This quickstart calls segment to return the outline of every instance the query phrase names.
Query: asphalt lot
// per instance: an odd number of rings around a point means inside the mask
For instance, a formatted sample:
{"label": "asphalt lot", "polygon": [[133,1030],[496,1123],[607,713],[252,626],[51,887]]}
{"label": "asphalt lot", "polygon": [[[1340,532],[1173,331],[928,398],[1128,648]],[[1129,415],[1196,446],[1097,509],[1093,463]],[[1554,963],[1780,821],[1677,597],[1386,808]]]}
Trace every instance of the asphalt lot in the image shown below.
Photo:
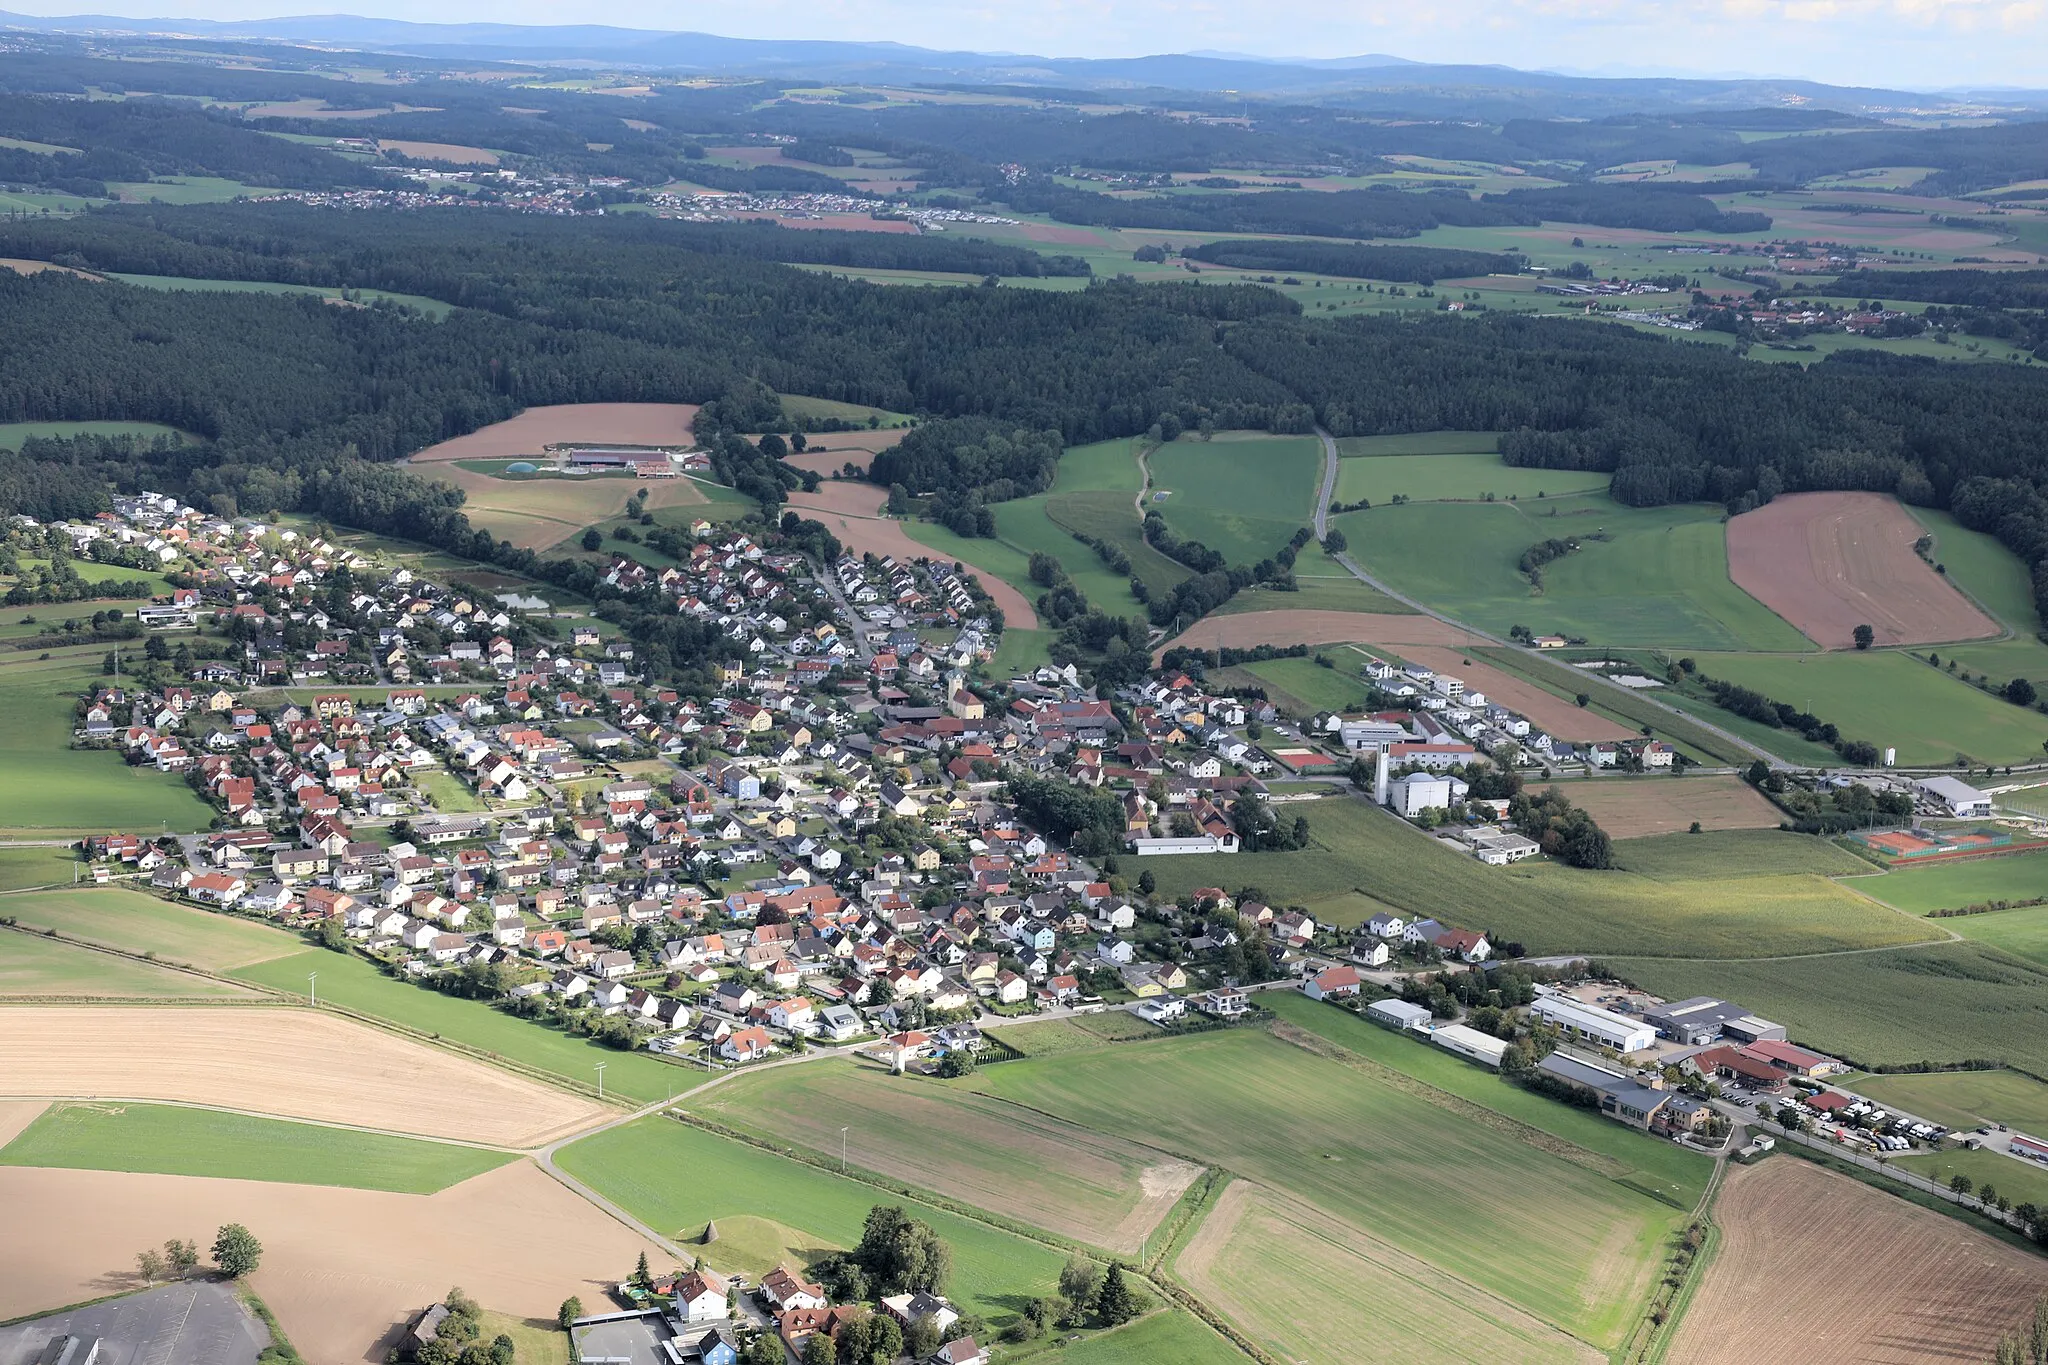
{"label": "asphalt lot", "polygon": [[270,1341],[268,1330],[243,1308],[228,1285],[198,1280],[170,1285],[0,1329],[0,1365],[27,1365],[57,1336],[99,1337],[102,1341],[97,1365],[253,1365]]}

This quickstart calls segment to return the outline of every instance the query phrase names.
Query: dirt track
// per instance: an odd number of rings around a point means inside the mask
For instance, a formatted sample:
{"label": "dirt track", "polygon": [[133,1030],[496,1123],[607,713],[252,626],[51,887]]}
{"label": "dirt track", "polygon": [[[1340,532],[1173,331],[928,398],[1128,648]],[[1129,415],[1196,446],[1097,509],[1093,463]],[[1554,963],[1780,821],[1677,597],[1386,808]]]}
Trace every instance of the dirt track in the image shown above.
{"label": "dirt track", "polygon": [[335,1015],[283,1007],[24,1007],[0,1011],[0,1096],[125,1097],[213,1104],[264,1113],[505,1145],[530,1146],[596,1121],[611,1112],[577,1096]]}
{"label": "dirt track", "polygon": [[1893,497],[1862,492],[1788,494],[1726,523],[1730,575],[1735,583],[1827,649],[1850,648],[1856,625],[1870,624],[1878,645],[1933,643],[1996,636],[2001,629],[1912,550],[1923,529]]}
{"label": "dirt track", "polygon": [[1990,1361],[1998,1335],[2030,1317],[2034,1298],[2048,1288],[2048,1261],[1794,1156],[1777,1154],[1757,1166],[1731,1168],[1714,1212],[1724,1240],[1670,1346],[1670,1365],[1745,1365],[1764,1360],[1795,1359],[1803,1365],[1919,1365]]}
{"label": "dirt track", "polygon": [[1639,733],[1501,670],[1479,659],[1448,647],[1420,645],[1401,649],[1402,658],[1462,679],[1469,690],[1483,691],[1489,702],[1507,706],[1556,738],[1577,742],[1628,739]]}
{"label": "dirt track", "polygon": [[1477,637],[1457,627],[1428,616],[1409,614],[1377,614],[1322,610],[1275,610],[1206,617],[1166,645],[1198,648],[1247,647],[1262,643],[1278,645],[1356,642],[1394,647],[1409,645],[1458,645],[1484,643]]}
{"label": "dirt track", "polygon": [[533,407],[508,420],[435,445],[411,457],[416,464],[463,459],[517,459],[537,456],[545,445],[573,442],[612,443],[634,445],[686,445],[694,441],[689,427],[698,409],[695,405],[652,403],[593,403]]}
{"label": "dirt track", "polygon": [[[793,490],[789,495],[786,506],[824,524],[843,544],[856,554],[870,552],[903,560],[936,557],[936,552],[909,537],[900,522],[879,515],[887,494],[872,484],[841,481],[824,483],[816,495]],[[1036,629],[1039,622],[1031,602],[1018,590],[992,574],[971,569],[995,604],[1002,609],[1007,628]]]}
{"label": "dirt track", "polygon": [[604,1284],[624,1278],[643,1249],[657,1273],[668,1266],[662,1252],[571,1193],[524,1159],[430,1196],[204,1178],[37,1168],[0,1168],[0,1203],[12,1227],[37,1229],[35,1238],[8,1238],[0,1253],[0,1320],[136,1287],[134,1253],[177,1235],[209,1246],[216,1227],[234,1220],[246,1225],[264,1246],[263,1262],[252,1283],[311,1365],[370,1365],[385,1359],[407,1317],[459,1285],[488,1309],[532,1319],[552,1319],[561,1300],[575,1293],[595,1312],[605,1304]]}

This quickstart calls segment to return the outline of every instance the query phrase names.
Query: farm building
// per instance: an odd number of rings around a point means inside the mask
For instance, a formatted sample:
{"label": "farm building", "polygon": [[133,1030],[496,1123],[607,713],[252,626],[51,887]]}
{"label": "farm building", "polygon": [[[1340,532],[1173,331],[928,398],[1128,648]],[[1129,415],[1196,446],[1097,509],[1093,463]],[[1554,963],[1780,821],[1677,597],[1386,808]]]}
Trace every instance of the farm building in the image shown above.
{"label": "farm building", "polygon": [[1654,1028],[1647,1023],[1592,1006],[1584,1005],[1556,993],[1540,993],[1530,1008],[1535,1014],[1570,1034],[1625,1054],[1644,1050],[1652,1046],[1656,1036]]}
{"label": "farm building", "polygon": [[1707,997],[1694,997],[1645,1010],[1642,1018],[1664,1036],[1683,1045],[1696,1046],[1716,1041],[1725,1035],[1743,1042],[1766,1040],[1784,1041],[1787,1035],[1784,1027],[1751,1015],[1745,1007],[1723,1000]]}
{"label": "farm building", "polygon": [[1992,800],[1988,795],[1956,779],[1944,776],[1916,780],[1914,785],[1923,794],[1942,804],[1953,816],[1964,818],[1987,817],[1992,813]]}
{"label": "farm building", "polygon": [[1375,1002],[1367,1006],[1365,1013],[1376,1021],[1398,1029],[1423,1029],[1427,1027],[1432,1017],[1430,1010],[1424,1006],[1400,1000],[1389,999]]}
{"label": "farm building", "polygon": [[1458,1055],[1496,1069],[1500,1066],[1507,1048],[1505,1041],[1461,1024],[1446,1024],[1430,1032],[1429,1036],[1432,1043]]}
{"label": "farm building", "polygon": [[2011,1137],[2009,1144],[2010,1151],[2015,1155],[2039,1162],[2048,1163],[2048,1144],[2024,1135],[2016,1134]]}

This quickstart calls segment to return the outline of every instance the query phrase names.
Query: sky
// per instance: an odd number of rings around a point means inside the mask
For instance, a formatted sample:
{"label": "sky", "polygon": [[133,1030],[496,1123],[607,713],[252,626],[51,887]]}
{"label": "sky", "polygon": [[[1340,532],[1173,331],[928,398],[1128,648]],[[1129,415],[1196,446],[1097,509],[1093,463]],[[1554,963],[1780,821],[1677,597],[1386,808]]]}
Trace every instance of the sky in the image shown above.
{"label": "sky", "polygon": [[0,0],[0,8],[48,16],[88,12],[136,17],[250,19],[334,11],[424,22],[586,23],[715,33],[742,38],[888,40],[928,47],[1092,58],[1206,50],[1279,57],[1334,57],[1379,52],[1421,61],[1490,63],[1597,74],[1680,74],[1794,76],[1840,84],[1925,89],[2000,85],[2048,88],[2048,0],[1422,0],[1034,0],[996,4],[981,0],[699,0],[687,5],[654,0],[610,0],[602,7],[562,0],[321,0],[298,8],[286,0]]}

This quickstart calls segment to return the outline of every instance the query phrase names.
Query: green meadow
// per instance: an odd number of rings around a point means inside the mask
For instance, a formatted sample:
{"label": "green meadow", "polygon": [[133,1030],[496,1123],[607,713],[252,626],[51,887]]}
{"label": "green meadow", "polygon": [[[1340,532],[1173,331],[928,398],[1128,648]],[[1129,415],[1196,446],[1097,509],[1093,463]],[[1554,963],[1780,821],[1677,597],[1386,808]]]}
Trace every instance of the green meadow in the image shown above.
{"label": "green meadow", "polygon": [[519,1158],[508,1152],[174,1105],[123,1103],[61,1103],[44,1112],[0,1152],[0,1165],[101,1170],[335,1186],[427,1195]]}
{"label": "green meadow", "polygon": [[[2048,853],[1977,859],[1922,868],[1906,867],[1858,883],[1858,888],[1887,904],[1918,914],[2003,900],[2014,901],[2048,896]],[[1968,933],[1964,921],[1978,915],[1943,921],[1949,927]]]}
{"label": "green meadow", "polygon": [[1912,1112],[1924,1119],[1956,1129],[1969,1129],[1999,1121],[2031,1133],[2048,1133],[2048,1084],[2010,1070],[1972,1070],[1859,1076],[1852,1081],[1854,1090],[1884,1104]]}
{"label": "green meadow", "polygon": [[222,972],[304,951],[303,940],[285,931],[227,915],[167,902],[137,890],[117,886],[61,891],[27,892],[0,901],[0,913],[31,929],[53,929],[67,937],[157,957],[174,964]]}
{"label": "green meadow", "polygon": [[[311,295],[338,302],[345,300],[364,304],[381,301],[401,305],[438,319],[446,316],[453,306],[431,298],[375,289],[354,289],[345,291],[338,287],[290,284],[277,282],[164,276],[109,272],[109,277],[138,287],[176,291],[203,291],[289,295]],[[181,202],[210,202],[194,200]]]}
{"label": "green meadow", "polygon": [[60,438],[84,436],[100,436],[109,437],[132,436],[147,439],[162,436],[181,442],[191,439],[177,428],[154,422],[126,421],[42,421],[30,422],[0,423],[0,448],[18,450],[25,441],[31,438]]}
{"label": "green meadow", "polygon": [[1833,722],[1845,738],[1867,740],[1882,749],[1896,747],[1901,765],[1947,765],[1963,754],[1976,764],[2039,761],[2048,738],[2048,715],[2009,703],[1969,685],[1907,652],[1885,651],[1810,654],[1749,654],[1703,653],[1696,656],[1699,669],[1710,676],[1739,684]]}
{"label": "green meadow", "polygon": [[1399,495],[1416,502],[1527,499],[1605,491],[1611,478],[1606,473],[1521,468],[1505,465],[1498,455],[1489,453],[1452,453],[1432,455],[1359,456],[1342,459],[1335,496],[1337,502],[1355,503],[1364,499],[1376,507]]}
{"label": "green meadow", "polygon": [[[1514,624],[1536,631],[1581,636],[1598,645],[1650,645],[1680,648],[1797,649],[1811,646],[1799,632],[1736,586],[1729,577],[1720,509],[1690,504],[1637,509],[1624,507],[1599,493],[1529,503],[1420,503],[1345,513],[1334,521],[1349,540],[1351,555],[1392,587],[1462,620],[1504,636]],[[1540,590],[1518,568],[1523,553],[1540,541],[1577,538],[1581,549],[1544,565]]]}
{"label": "green meadow", "polygon": [[1322,474],[1322,443],[1313,437],[1279,437],[1247,432],[1228,432],[1206,442],[1187,436],[1153,450],[1148,458],[1153,490],[1146,508],[1157,511],[1176,533],[1221,552],[1229,563],[1251,565],[1278,552],[1300,528],[1311,523]]}
{"label": "green meadow", "polygon": [[215,999],[245,995],[234,986],[26,932],[0,929],[0,998],[63,996],[114,999]]}

